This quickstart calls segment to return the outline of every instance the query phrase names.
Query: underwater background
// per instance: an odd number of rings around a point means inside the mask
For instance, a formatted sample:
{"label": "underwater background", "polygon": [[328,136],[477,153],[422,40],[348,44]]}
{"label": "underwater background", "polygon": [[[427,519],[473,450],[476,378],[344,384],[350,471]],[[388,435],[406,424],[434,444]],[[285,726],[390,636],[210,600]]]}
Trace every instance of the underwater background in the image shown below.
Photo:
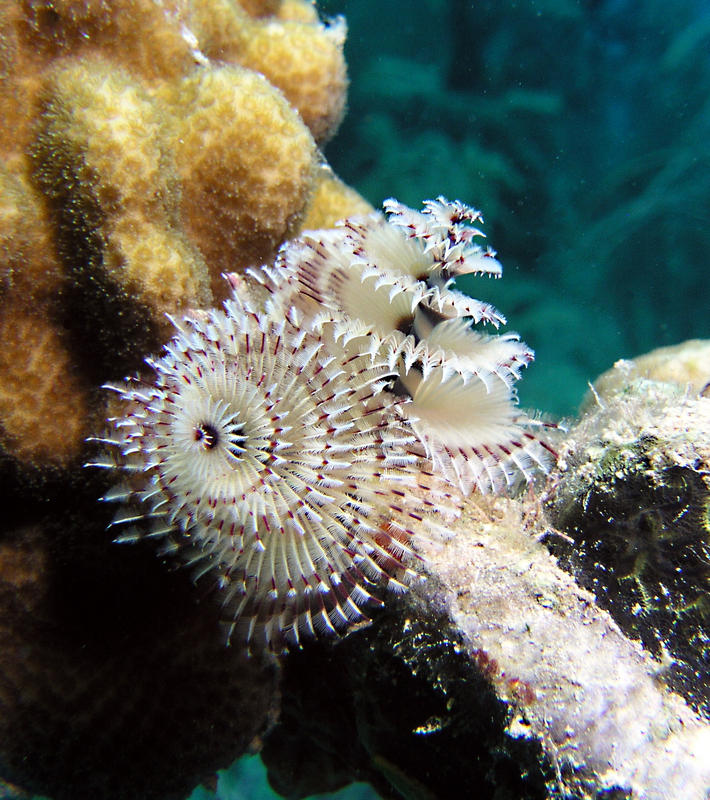
{"label": "underwater background", "polygon": [[472,204],[483,212],[486,232],[504,267],[503,280],[474,279],[463,286],[478,298],[484,295],[476,281],[486,280],[485,297],[496,303],[537,356],[520,385],[521,404],[556,414],[574,413],[590,381],[620,358],[631,358],[648,350],[710,333],[707,311],[710,192],[710,6],[700,0],[630,2],[626,0],[483,0],[421,0],[417,2],[321,2],[325,14],[344,13],[350,28],[345,51],[351,78],[348,113],[338,134],[325,151],[336,172],[376,205],[391,195],[412,206],[440,194]]}
{"label": "underwater background", "polygon": [[[460,279],[458,286],[497,305],[537,355],[520,384],[521,404],[554,417],[573,416],[591,380],[618,360],[690,338],[710,336],[707,296],[710,226],[710,4],[703,0],[658,0],[484,0],[318,0],[323,17],[344,14],[348,23],[346,58],[351,80],[347,115],[325,153],[335,172],[376,206],[391,195],[418,209],[422,200],[440,195],[470,203],[483,211],[488,238],[504,267],[503,280]],[[189,800],[275,799],[259,757],[245,757],[220,774],[216,792],[198,786]],[[330,796],[342,800],[369,800],[378,796],[368,787],[359,783]]]}
{"label": "underwater background", "polygon": [[[460,279],[456,285],[497,305],[537,355],[518,387],[522,405],[556,417],[575,414],[591,380],[618,360],[690,338],[710,336],[707,293],[710,241],[710,6],[701,0],[645,0],[641,3],[624,0],[416,0],[319,0],[322,16],[345,15],[348,25],[346,56],[350,77],[348,112],[336,136],[326,147],[326,156],[336,173],[378,207],[390,195],[413,207],[438,195],[470,203],[483,212],[487,236],[504,267],[503,280]],[[190,800],[278,798],[269,788],[259,759],[251,756],[221,774],[216,794],[199,787]],[[367,800],[379,796],[360,783],[331,796],[344,800]]]}

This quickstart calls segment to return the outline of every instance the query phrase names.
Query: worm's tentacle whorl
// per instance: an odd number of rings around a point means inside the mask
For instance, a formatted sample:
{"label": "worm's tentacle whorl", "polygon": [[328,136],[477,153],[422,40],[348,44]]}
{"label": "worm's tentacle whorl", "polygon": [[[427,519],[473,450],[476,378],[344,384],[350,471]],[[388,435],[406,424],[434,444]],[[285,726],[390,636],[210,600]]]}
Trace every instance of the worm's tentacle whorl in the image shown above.
{"label": "worm's tentacle whorl", "polygon": [[196,314],[177,324],[177,333],[161,358],[148,360],[155,379],[135,378],[113,387],[124,403],[124,415],[111,420],[115,431],[103,441],[113,446],[114,455],[105,462],[123,468],[128,482],[106,498],[124,503],[115,523],[128,523],[136,517],[151,518],[151,534],[163,536],[201,572],[218,576],[233,627],[241,627],[252,645],[279,649],[319,633],[340,631],[365,617],[363,609],[381,587],[402,588],[413,575],[411,543],[414,525],[446,497],[421,464],[414,436],[394,409],[404,404],[385,390],[391,378],[387,364],[366,354],[345,353],[333,340],[333,322],[307,331],[294,311],[277,319],[232,300],[221,310]]}

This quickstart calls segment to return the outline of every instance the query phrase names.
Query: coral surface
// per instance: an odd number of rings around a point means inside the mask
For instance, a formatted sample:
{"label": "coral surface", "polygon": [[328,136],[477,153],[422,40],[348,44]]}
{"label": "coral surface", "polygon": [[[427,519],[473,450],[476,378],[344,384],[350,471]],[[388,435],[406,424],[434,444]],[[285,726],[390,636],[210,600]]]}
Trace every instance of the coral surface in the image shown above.
{"label": "coral surface", "polygon": [[710,343],[706,340],[688,340],[680,344],[656,349],[631,360],[625,359],[616,363],[613,368],[602,374],[595,380],[593,392],[589,392],[584,405],[585,409],[605,404],[608,398],[617,396],[635,382],[644,379],[654,382],[671,383],[677,384],[683,390],[687,390],[691,396],[701,394],[707,397],[710,380]]}
{"label": "coral surface", "polygon": [[[0,320],[13,345],[0,364],[0,442],[4,454],[21,465],[68,465],[79,461],[82,438],[91,431],[98,398],[90,389],[139,365],[143,353],[156,349],[170,330],[163,314],[212,305],[225,294],[219,273],[271,260],[279,245],[299,230],[314,201],[319,218],[328,218],[330,202],[335,214],[361,209],[363,201],[323,170],[317,146],[335,131],[344,110],[346,79],[342,51],[345,29],[341,19],[323,25],[311,4],[302,1],[245,4],[224,0],[167,3],[139,0],[117,2],[6,2],[0,3],[0,152],[3,158],[0,192]],[[69,430],[70,436],[46,436],[46,427],[30,421],[52,418],[55,430]],[[10,398],[29,375],[19,411]],[[13,344],[31,329],[24,353]],[[317,190],[324,182],[330,186],[325,196]]]}
{"label": "coral surface", "polygon": [[144,558],[136,548],[118,548],[96,530],[95,492],[72,492],[74,511],[58,513],[56,500],[44,514],[24,514],[25,525],[2,533],[0,548],[0,775],[34,792],[58,800],[181,798],[247,749],[267,727],[276,707],[278,671],[234,647],[225,648],[222,632],[204,605],[195,601],[193,587],[184,574],[164,571],[152,557]]}
{"label": "coral surface", "polygon": [[[710,716],[710,691],[706,680],[710,663],[710,467],[710,399],[697,394],[710,376],[710,342],[691,341],[680,346],[655,351],[631,362],[621,361],[597,381],[587,411],[566,437],[551,493],[551,520],[571,538],[556,540],[555,551],[582,583],[594,592],[600,605],[609,610],[621,627],[663,662],[663,680],[706,716]],[[662,376],[668,380],[652,380],[649,375]]]}
{"label": "coral surface", "polygon": [[546,800],[549,796],[544,785],[553,778],[553,767],[542,758],[537,741],[509,732],[510,710],[491,685],[488,674],[466,653],[455,630],[430,612],[421,614],[407,600],[390,603],[372,627],[348,637],[335,648],[316,644],[289,657],[285,670],[280,720],[266,739],[262,754],[271,786],[285,797],[329,796],[354,780],[369,782],[381,797],[411,800],[472,796],[479,800]]}

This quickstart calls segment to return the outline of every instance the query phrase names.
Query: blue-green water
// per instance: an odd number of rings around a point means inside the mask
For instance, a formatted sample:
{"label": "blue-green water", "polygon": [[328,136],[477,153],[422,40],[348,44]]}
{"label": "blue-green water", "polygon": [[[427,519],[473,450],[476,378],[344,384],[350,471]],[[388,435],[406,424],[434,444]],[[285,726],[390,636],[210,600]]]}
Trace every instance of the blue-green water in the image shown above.
{"label": "blue-green water", "polygon": [[[222,771],[218,775],[218,784],[215,792],[208,791],[203,787],[198,787],[190,796],[189,800],[279,800],[280,796],[271,790],[267,784],[265,770],[258,757],[254,756],[247,756],[239,760],[231,769]],[[334,800],[371,800],[377,796],[366,784],[354,784],[334,794],[327,795]]]}
{"label": "blue-green water", "polygon": [[421,0],[417,3],[331,0],[319,4],[326,13],[345,13],[350,27],[346,53],[352,80],[347,118],[326,152],[337,173],[377,205],[390,195],[412,205],[439,194],[467,201],[483,211],[489,238],[505,268],[502,282],[476,279],[464,286],[472,295],[497,303],[509,322],[536,351],[536,361],[519,385],[522,404],[557,414],[573,414],[590,380],[618,359],[710,333],[707,310],[710,192],[710,6],[697,0],[629,2],[625,0],[484,0]]}

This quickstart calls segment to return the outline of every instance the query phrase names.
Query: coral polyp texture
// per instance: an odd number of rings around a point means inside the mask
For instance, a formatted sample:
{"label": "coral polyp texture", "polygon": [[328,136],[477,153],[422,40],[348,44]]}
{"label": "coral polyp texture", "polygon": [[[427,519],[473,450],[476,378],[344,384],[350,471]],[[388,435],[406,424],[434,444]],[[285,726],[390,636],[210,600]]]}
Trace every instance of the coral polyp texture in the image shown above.
{"label": "coral polyp texture", "polygon": [[[185,318],[161,359],[149,360],[155,380],[137,378],[113,387],[124,403],[123,415],[112,420],[113,432],[103,440],[114,452],[96,464],[125,471],[127,478],[105,497],[124,504],[113,524],[150,520],[149,534],[167,537],[164,551],[176,550],[201,573],[209,573],[222,589],[231,636],[237,626],[255,649],[265,646],[276,650],[322,633],[334,633],[366,618],[362,609],[382,587],[400,589],[410,580],[414,558],[409,544],[425,517],[447,503],[447,496],[414,449],[415,438],[397,413],[403,402],[385,391],[391,374],[386,361],[364,354],[346,354],[334,339],[335,322],[323,321],[307,330],[294,310],[278,317],[258,312],[235,299],[226,303],[224,311],[214,310]],[[145,530],[128,531],[122,539],[139,538]]]}
{"label": "coral polyp texture", "polygon": [[537,470],[546,470],[554,456],[540,423],[518,410],[515,386],[522,369],[533,360],[533,352],[513,333],[486,333],[485,325],[496,328],[506,320],[491,304],[468,297],[455,289],[455,277],[465,274],[499,277],[503,271],[492,249],[479,246],[481,214],[465,204],[441,199],[426,202],[421,213],[392,200],[385,201],[386,217],[378,213],[347,219],[335,230],[307,232],[282,247],[274,267],[250,272],[271,291],[270,306],[281,310],[295,304],[307,318],[318,319],[322,313],[342,312],[345,317],[337,332],[344,349],[365,351],[386,361],[395,377],[388,390],[394,396],[408,399],[401,412],[416,437],[422,456],[431,461],[434,469],[465,493],[497,491],[515,486],[521,479],[530,481]]}
{"label": "coral polyp texture", "polygon": [[[342,49],[345,33],[343,20],[321,23],[312,4],[302,0],[241,3],[225,0],[156,3],[151,0],[122,0],[116,3],[0,1],[0,150],[4,163],[0,180],[0,235],[3,245],[0,267],[0,313],[8,326],[30,307],[38,340],[56,342],[68,371],[65,386],[44,387],[28,399],[27,418],[56,418],[56,427],[82,431],[47,451],[38,428],[36,436],[0,403],[0,440],[4,452],[23,466],[78,464],[82,441],[93,425],[77,386],[94,388],[137,367],[146,352],[155,351],[171,332],[164,315],[216,304],[227,295],[220,273],[271,260],[282,242],[298,232],[307,214],[334,223],[323,203],[333,202],[333,214],[354,213],[363,203],[350,189],[332,180],[328,194],[318,191],[326,176],[317,146],[333,134],[343,113],[347,82]],[[20,359],[0,369],[0,399],[33,365]],[[48,399],[61,394],[56,408]]]}

